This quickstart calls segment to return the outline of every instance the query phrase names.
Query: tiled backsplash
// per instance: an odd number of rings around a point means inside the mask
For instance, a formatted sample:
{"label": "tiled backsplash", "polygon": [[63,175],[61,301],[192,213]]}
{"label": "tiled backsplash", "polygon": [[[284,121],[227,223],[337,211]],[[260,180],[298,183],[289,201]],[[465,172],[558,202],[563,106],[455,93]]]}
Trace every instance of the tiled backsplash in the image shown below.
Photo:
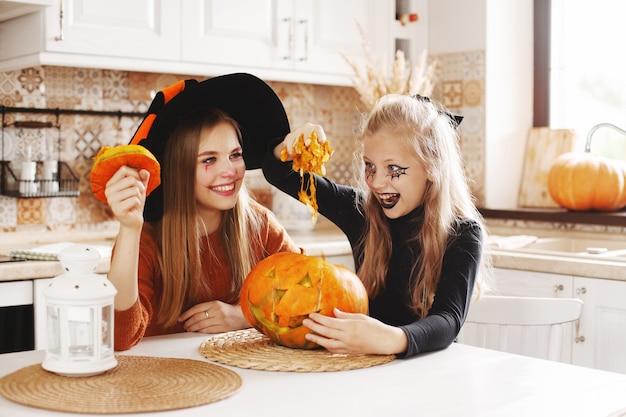
{"label": "tiled backsplash", "polygon": [[[112,216],[108,208],[91,196],[89,176],[93,158],[101,146],[111,146],[128,143],[142,117],[120,117],[60,114],[59,118],[61,143],[60,156],[80,179],[80,197],[20,198],[0,196],[0,227],[1,231],[87,229],[112,221]],[[135,112],[145,112],[151,101],[150,94],[183,78],[206,78],[182,74],[178,76],[162,74],[47,66],[0,73],[0,105],[8,107],[26,107]],[[328,164],[328,177],[342,183],[350,183],[354,135],[361,121],[358,96],[352,87],[342,87],[276,82],[269,82],[283,102],[292,127],[296,127],[308,121],[321,124],[336,151]],[[484,51],[441,55],[436,57],[441,63],[440,81],[433,94],[433,98],[440,100],[452,111],[464,115],[465,119],[461,125],[461,147],[478,204],[484,200]],[[18,163],[23,157],[23,151],[30,146],[34,153],[46,151],[48,144],[57,142],[58,129],[29,129],[6,127],[2,135],[3,158]],[[4,122],[8,124],[16,120],[32,120],[56,122],[56,115],[6,113]]]}

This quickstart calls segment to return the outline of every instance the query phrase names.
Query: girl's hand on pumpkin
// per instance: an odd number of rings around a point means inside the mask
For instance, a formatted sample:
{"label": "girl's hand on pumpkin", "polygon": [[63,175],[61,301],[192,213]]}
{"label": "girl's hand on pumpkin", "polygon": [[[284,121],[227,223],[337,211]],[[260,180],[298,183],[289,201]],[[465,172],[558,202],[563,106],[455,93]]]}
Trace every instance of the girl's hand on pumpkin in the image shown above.
{"label": "girl's hand on pumpkin", "polygon": [[405,351],[407,347],[407,339],[405,334],[400,328],[387,325],[378,320],[364,314],[352,313],[346,313],[334,308],[334,318],[311,312],[308,319],[303,320],[303,324],[313,332],[306,335],[306,339],[318,344],[332,353],[343,354],[397,354]]}
{"label": "girl's hand on pumpkin", "polygon": [[106,184],[105,194],[109,205],[115,217],[123,226],[136,227],[141,227],[143,224],[143,211],[146,195],[146,188],[149,180],[150,174],[147,170],[138,170],[123,165]]}
{"label": "girl's hand on pumpkin", "polygon": [[211,301],[209,302],[201,303],[194,306],[184,312],[179,316],[178,321],[183,323],[183,326],[186,332],[217,333],[242,329],[251,327],[244,317],[239,305],[234,305],[218,301]]}
{"label": "girl's hand on pumpkin", "polygon": [[287,153],[287,161],[292,160],[294,155],[293,152],[294,146],[300,136],[304,134],[305,141],[311,139],[307,139],[314,131],[319,143],[322,144],[327,141],[326,135],[321,125],[309,123],[308,122],[299,128],[287,134],[282,142],[274,148],[274,154],[277,159],[281,159],[281,152],[284,148]]}

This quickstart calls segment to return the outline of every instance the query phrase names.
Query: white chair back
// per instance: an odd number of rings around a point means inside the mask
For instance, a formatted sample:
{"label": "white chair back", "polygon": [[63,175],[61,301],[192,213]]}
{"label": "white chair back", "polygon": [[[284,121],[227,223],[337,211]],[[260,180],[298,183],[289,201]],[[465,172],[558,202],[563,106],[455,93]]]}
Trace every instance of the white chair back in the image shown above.
{"label": "white chair back", "polygon": [[583,305],[582,300],[575,298],[551,298],[484,295],[470,305],[468,316],[459,336],[459,341],[466,344],[562,362],[571,362],[571,343],[566,343],[567,340],[573,340],[574,325],[581,316]]}

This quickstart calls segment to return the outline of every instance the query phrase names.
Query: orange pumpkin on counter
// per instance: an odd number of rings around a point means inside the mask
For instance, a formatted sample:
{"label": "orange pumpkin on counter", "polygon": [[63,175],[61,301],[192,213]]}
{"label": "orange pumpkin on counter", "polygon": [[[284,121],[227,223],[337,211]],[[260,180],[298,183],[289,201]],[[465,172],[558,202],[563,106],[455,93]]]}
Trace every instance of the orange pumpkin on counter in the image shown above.
{"label": "orange pumpkin on counter", "polygon": [[332,264],[321,258],[295,253],[280,252],[272,255],[258,263],[250,272],[243,283],[240,302],[243,314],[251,325],[277,343],[288,347],[310,349],[318,347],[315,343],[306,340],[305,335],[311,331],[301,324],[312,311],[332,317],[334,307],[346,312],[368,314],[368,298],[366,290],[359,278],[345,267]]}
{"label": "orange pumpkin on counter", "polygon": [[160,164],[153,154],[146,148],[142,146],[133,144],[111,147],[103,146],[95,157],[95,161],[90,174],[90,179],[93,195],[102,202],[107,203],[107,199],[105,195],[106,184],[119,168],[123,166],[129,166],[138,169],[145,169],[150,172],[150,176],[147,187],[146,194],[147,196],[156,188],[160,185]]}
{"label": "orange pumpkin on counter", "polygon": [[626,164],[620,161],[592,154],[588,152],[581,153],[569,152],[559,156],[555,161],[549,171],[547,184],[550,195],[559,206],[572,210],[579,211],[595,210],[604,211],[615,211],[626,207]]}

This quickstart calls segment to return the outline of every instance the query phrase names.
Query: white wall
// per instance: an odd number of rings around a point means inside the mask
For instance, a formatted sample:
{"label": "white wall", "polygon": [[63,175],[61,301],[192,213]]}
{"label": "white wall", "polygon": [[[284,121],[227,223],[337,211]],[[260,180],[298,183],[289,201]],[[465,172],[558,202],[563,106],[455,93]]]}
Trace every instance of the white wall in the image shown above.
{"label": "white wall", "polygon": [[485,208],[516,208],[522,172],[525,147],[527,134],[532,125],[533,73],[533,8],[531,0],[430,0],[429,5],[429,50],[431,54],[484,50],[486,58],[485,69]]}
{"label": "white wall", "polygon": [[487,0],[486,91],[486,129],[487,137],[485,183],[485,206],[489,208],[517,208],[519,188],[521,181],[526,140],[533,121],[533,2],[529,0]]}
{"label": "white wall", "polygon": [[429,39],[429,53],[434,55],[441,54],[468,51],[484,50],[486,45],[486,0],[430,0],[428,4]]}

